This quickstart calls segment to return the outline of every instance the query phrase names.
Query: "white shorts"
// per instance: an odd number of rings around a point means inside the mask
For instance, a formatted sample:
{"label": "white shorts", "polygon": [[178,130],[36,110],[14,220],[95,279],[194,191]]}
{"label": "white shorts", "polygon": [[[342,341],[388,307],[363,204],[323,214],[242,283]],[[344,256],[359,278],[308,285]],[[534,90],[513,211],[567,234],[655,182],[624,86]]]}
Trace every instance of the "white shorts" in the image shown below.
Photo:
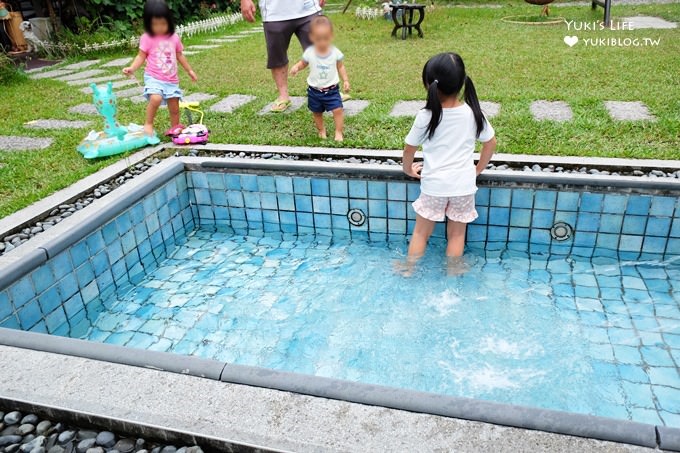
{"label": "white shorts", "polygon": [[478,216],[475,206],[475,194],[462,196],[448,197],[437,197],[421,193],[418,199],[412,205],[417,214],[426,219],[433,221],[442,221],[447,218],[454,222],[467,223],[473,222]]}

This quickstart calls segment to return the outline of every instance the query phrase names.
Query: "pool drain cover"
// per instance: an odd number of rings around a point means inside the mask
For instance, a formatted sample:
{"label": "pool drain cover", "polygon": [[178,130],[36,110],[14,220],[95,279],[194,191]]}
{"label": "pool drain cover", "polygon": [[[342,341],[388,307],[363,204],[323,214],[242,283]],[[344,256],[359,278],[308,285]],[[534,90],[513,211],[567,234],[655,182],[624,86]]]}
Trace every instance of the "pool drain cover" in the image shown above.
{"label": "pool drain cover", "polygon": [[350,223],[354,226],[361,226],[366,222],[366,217],[364,213],[359,209],[352,209],[347,213],[347,217]]}
{"label": "pool drain cover", "polygon": [[557,241],[563,241],[567,240],[571,238],[573,234],[573,230],[572,226],[565,222],[556,222],[552,227],[550,231],[553,239]]}

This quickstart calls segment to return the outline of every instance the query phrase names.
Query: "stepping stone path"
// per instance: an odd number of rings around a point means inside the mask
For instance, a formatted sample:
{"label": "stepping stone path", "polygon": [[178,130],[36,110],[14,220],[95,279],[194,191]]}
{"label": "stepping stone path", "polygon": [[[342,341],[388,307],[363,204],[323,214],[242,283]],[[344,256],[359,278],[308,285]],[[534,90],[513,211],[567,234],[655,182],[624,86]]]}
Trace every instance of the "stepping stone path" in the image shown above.
{"label": "stepping stone path", "polygon": [[560,122],[568,121],[573,119],[573,114],[571,108],[566,102],[560,101],[554,101],[538,100],[531,103],[530,110],[535,120],[542,121],[546,120]]}
{"label": "stepping stone path", "polygon": [[488,101],[480,101],[480,105],[483,112],[485,116],[489,119],[497,116],[500,112],[501,107],[499,103],[492,102]]}
{"label": "stepping stone path", "polygon": [[196,92],[198,93],[193,93],[186,96],[184,96],[182,100],[185,102],[202,102],[206,101],[211,100],[217,97],[216,95],[206,93]]}
{"label": "stepping stone path", "polygon": [[[127,86],[134,85],[139,85],[138,81],[134,79],[126,79],[124,80],[119,80],[115,82],[112,83],[112,87],[115,89]],[[80,91],[85,94],[92,94],[92,87],[88,86],[83,88]],[[118,92],[115,93],[118,95]]]}
{"label": "stepping stone path", "polygon": [[84,71],[80,72],[77,72],[73,74],[55,78],[57,80],[65,82],[84,79],[88,79],[99,75],[104,73],[106,71],[99,69],[93,69]]}
{"label": "stepping stone path", "polygon": [[25,123],[25,127],[29,128],[38,129],[78,129],[87,127],[91,125],[91,121],[78,121],[50,119],[40,119]]}
{"label": "stepping stone path", "polygon": [[[294,112],[301,108],[306,102],[307,98],[306,97],[293,96],[291,99],[291,105],[283,114],[289,114]],[[271,109],[273,102],[266,105],[258,114],[261,115],[272,114]]]}
{"label": "stepping stone path", "polygon": [[68,112],[73,114],[94,115],[98,115],[96,108],[93,104],[89,103],[83,103],[70,108],[69,108]]}
{"label": "stepping stone path", "polygon": [[145,102],[145,99],[139,94],[143,92],[143,88],[138,86],[124,90],[116,91],[116,96],[119,98],[130,98],[134,96],[141,96]]}
{"label": "stepping stone path", "polygon": [[68,74],[72,74],[74,72],[70,70],[58,69],[42,72],[31,75],[30,78],[34,80],[50,78],[54,78],[64,76]]}
{"label": "stepping stone path", "polygon": [[237,109],[251,102],[255,99],[255,96],[238,94],[232,94],[223,99],[217,103],[210,107],[209,111],[213,112],[226,113],[231,113]]}
{"label": "stepping stone path", "polygon": [[222,46],[218,45],[214,44],[216,45],[193,45],[188,47],[187,49],[192,50],[206,50],[213,49],[221,47]]}
{"label": "stepping stone path", "polygon": [[102,65],[101,67],[107,68],[112,67],[124,67],[129,65],[132,61],[132,59],[128,57],[117,59],[108,62]]}
{"label": "stepping stone path", "polygon": [[677,28],[678,24],[674,22],[667,21],[663,19],[658,17],[646,16],[635,16],[621,19],[621,22],[625,22],[627,26],[634,30],[641,29],[670,29]]}
{"label": "stepping stone path", "polygon": [[234,37],[232,38],[220,38],[208,39],[209,42],[218,43],[220,44],[225,43],[231,43],[239,41],[239,39],[238,37]]}
{"label": "stepping stone path", "polygon": [[45,149],[53,143],[53,138],[39,138],[19,136],[0,136],[0,151],[25,151]]}
{"label": "stepping stone path", "polygon": [[393,117],[414,117],[418,112],[421,109],[425,106],[425,101],[421,100],[416,101],[398,101],[393,107],[389,115]]}
{"label": "stepping stone path", "polygon": [[[343,102],[344,112],[346,117],[350,117],[358,115],[366,109],[370,103],[369,101],[365,100],[348,100]],[[332,112],[326,112],[327,115],[332,115]]]}
{"label": "stepping stone path", "polygon": [[183,50],[183,55],[188,56],[195,55],[199,53],[200,52],[196,51],[185,50],[184,52]]}
{"label": "stepping stone path", "polygon": [[114,74],[112,75],[86,79],[74,80],[66,83],[71,86],[88,85],[91,83],[97,83],[95,84],[104,83],[111,81],[119,80],[125,77],[123,74]]}
{"label": "stepping stone path", "polygon": [[72,64],[62,67],[62,69],[71,70],[77,70],[87,68],[96,64],[100,63],[100,60],[96,59],[98,60],[87,60]]}
{"label": "stepping stone path", "polygon": [[655,117],[651,113],[646,105],[639,101],[605,101],[605,107],[608,111],[613,120],[623,121],[655,120]]}

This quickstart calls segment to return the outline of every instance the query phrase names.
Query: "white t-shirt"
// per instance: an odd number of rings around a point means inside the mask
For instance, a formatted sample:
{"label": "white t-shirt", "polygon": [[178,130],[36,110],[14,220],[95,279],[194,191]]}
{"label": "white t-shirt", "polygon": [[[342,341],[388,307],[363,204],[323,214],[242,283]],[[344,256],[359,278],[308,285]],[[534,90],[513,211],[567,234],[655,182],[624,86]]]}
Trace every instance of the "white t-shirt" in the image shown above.
{"label": "white t-shirt", "polygon": [[314,88],[322,89],[339,84],[340,79],[336,64],[344,59],[344,54],[333,45],[326,56],[321,56],[316,53],[314,46],[310,46],[304,51],[302,59],[309,65],[309,75],[307,79],[308,85]]}
{"label": "white t-shirt", "polygon": [[273,22],[291,20],[309,16],[322,10],[317,0],[259,0],[260,9],[263,22]]}
{"label": "white t-shirt", "polygon": [[443,109],[442,121],[436,129],[432,139],[427,138],[427,129],[431,116],[431,111],[424,109],[420,110],[417,115],[414,124],[405,140],[406,144],[413,146],[423,146],[424,164],[421,174],[421,192],[431,196],[444,197],[460,196],[473,194],[477,191],[476,182],[476,171],[474,162],[475,140],[483,142],[491,140],[496,135],[493,128],[487,120],[479,138],[476,137],[476,126],[472,110],[466,103],[457,107]]}

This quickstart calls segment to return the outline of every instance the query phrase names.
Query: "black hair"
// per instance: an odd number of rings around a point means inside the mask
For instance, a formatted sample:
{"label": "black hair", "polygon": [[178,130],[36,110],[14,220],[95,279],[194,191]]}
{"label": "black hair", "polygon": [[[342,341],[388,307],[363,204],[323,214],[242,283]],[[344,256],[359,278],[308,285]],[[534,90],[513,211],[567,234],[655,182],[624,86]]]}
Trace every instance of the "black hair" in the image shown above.
{"label": "black hair", "polygon": [[161,18],[166,20],[168,24],[168,34],[172,36],[175,32],[175,22],[173,14],[167,3],[163,0],[149,0],[145,3],[143,16],[144,28],[147,33],[153,36],[152,25],[152,19],[157,18]]}
{"label": "black hair", "polygon": [[432,138],[442,119],[443,110],[439,94],[441,93],[447,96],[457,96],[463,90],[465,103],[472,109],[476,125],[476,134],[478,138],[484,127],[486,119],[482,111],[473,82],[466,74],[463,61],[459,54],[451,52],[437,54],[429,59],[423,69],[422,77],[423,83],[428,92],[427,101],[425,108],[431,111],[431,119],[427,129],[428,138]]}

